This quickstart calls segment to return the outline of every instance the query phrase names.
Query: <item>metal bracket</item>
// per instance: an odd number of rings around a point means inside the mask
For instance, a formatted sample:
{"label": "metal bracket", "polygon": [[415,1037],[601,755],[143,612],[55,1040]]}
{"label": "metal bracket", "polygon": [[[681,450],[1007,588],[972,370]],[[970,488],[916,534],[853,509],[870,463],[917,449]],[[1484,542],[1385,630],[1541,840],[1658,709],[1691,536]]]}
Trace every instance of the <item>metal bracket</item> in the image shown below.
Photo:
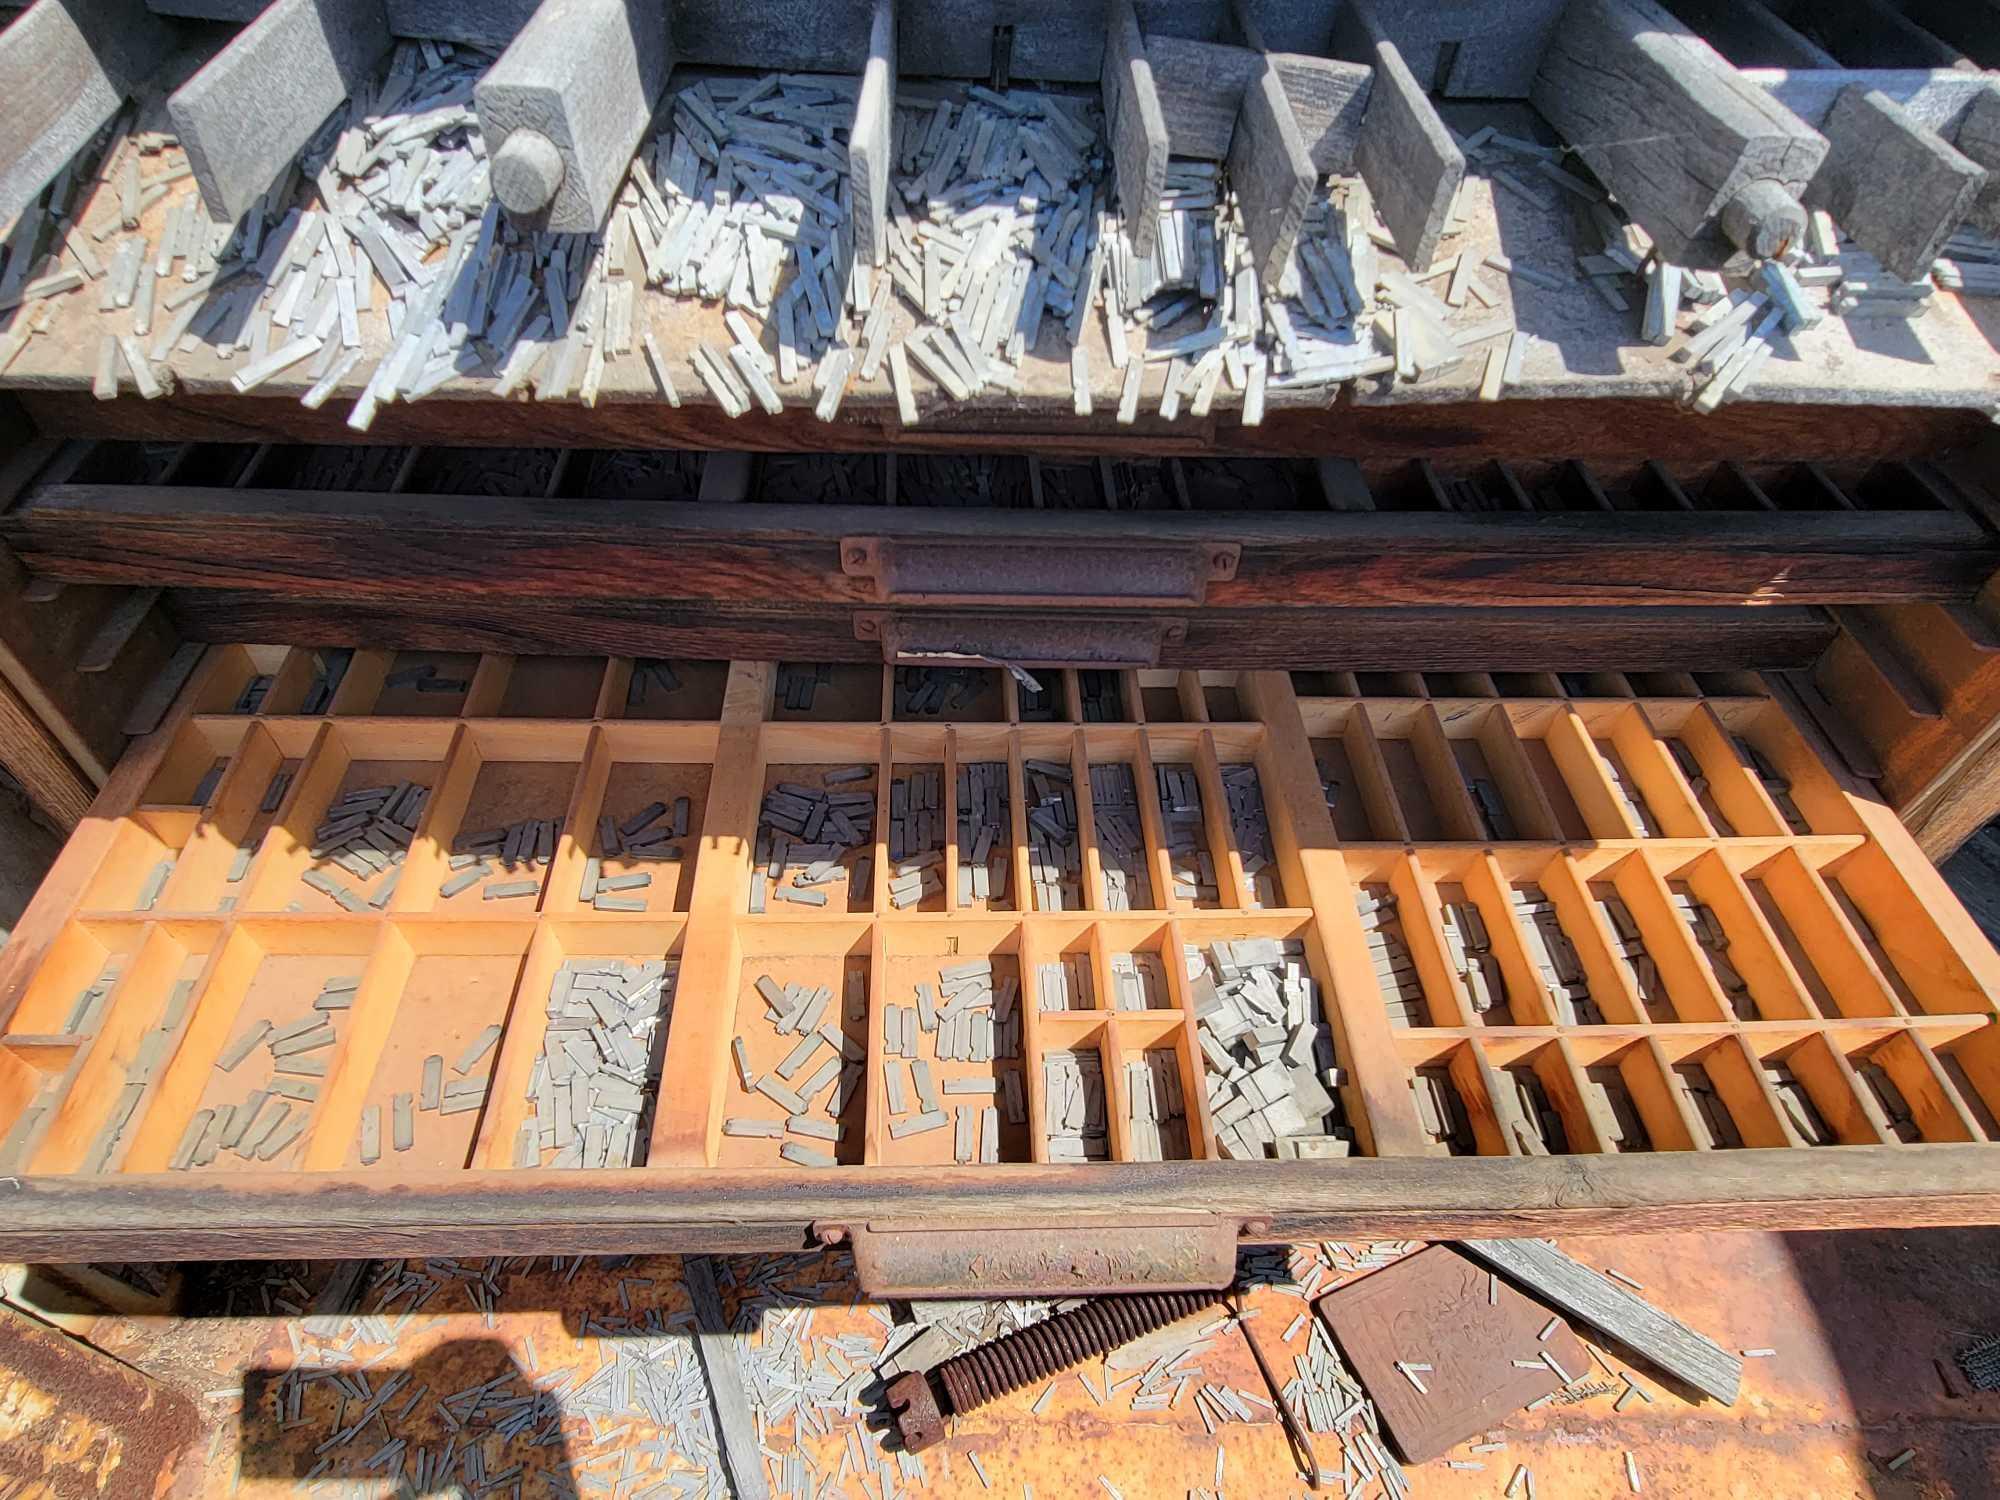
{"label": "metal bracket", "polygon": [[1233,1282],[1239,1242],[1270,1232],[1267,1221],[1232,1219],[1210,1214],[1159,1215],[1136,1223],[1128,1216],[1077,1219],[1058,1228],[815,1222],[811,1232],[821,1245],[850,1244],[862,1292],[872,1298],[1051,1296],[1095,1295],[1146,1290],[1219,1290]]}
{"label": "metal bracket", "polygon": [[1040,615],[1025,611],[1009,613],[928,613],[905,616],[886,611],[860,611],[853,617],[856,640],[880,642],[884,662],[984,663],[997,666],[1070,667],[1102,669],[1158,666],[1164,647],[1181,645],[1186,639],[1186,621],[1177,618],[1088,615]]}
{"label": "metal bracket", "polygon": [[839,545],[842,573],[870,584],[877,602],[899,604],[969,604],[1056,607],[1151,607],[1198,606],[1204,602],[1208,583],[1234,579],[1240,559],[1240,545],[1232,542],[1161,542],[1026,538],[995,545],[970,537],[844,537]]}

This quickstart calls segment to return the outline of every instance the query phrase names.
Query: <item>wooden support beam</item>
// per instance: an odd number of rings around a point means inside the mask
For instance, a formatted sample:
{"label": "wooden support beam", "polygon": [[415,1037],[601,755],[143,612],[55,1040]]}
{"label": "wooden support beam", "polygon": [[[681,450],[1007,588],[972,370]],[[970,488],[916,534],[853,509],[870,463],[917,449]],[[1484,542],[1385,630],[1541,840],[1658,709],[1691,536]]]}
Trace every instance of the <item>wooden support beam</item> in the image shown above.
{"label": "wooden support beam", "polygon": [[1370,64],[1375,73],[1354,155],[1355,168],[1367,183],[1381,216],[1406,263],[1418,271],[1429,266],[1464,175],[1465,159],[1396,45],[1390,41],[1368,0],[1350,0],[1336,18],[1333,49],[1338,55]]}
{"label": "wooden support beam", "polygon": [[1244,92],[1226,162],[1250,243],[1253,267],[1263,285],[1275,288],[1292,255],[1319,177],[1294,118],[1276,67],[1265,58],[1256,77]]}
{"label": "wooden support beam", "polygon": [[143,0],[38,0],[0,33],[0,223],[8,221],[25,208],[98,129],[113,117],[133,88],[176,46],[174,29],[154,15]]}
{"label": "wooden support beam", "polygon": [[1170,146],[1168,132],[1136,14],[1130,0],[1111,0],[1103,57],[1101,92],[1126,234],[1138,255],[1150,256],[1157,237],[1158,205],[1163,194]]}
{"label": "wooden support beam", "polygon": [[1703,267],[1721,265],[1734,247],[1762,257],[1775,255],[1803,234],[1804,212],[1796,200],[1827,153],[1827,141],[1764,91],[1744,81],[1719,54],[1652,0],[1573,0],[1542,61],[1532,97],[1535,104],[1652,237],[1662,256],[1678,264]]}
{"label": "wooden support beam", "polygon": [[1945,240],[1962,225],[1988,180],[1988,173],[1880,91],[1851,88],[1841,93],[1821,126],[1831,148],[1806,190],[1806,202],[1829,211],[1842,229],[1894,275],[1908,281],[1924,281]]}
{"label": "wooden support beam", "polygon": [[0,764],[20,783],[37,809],[66,833],[74,829],[87,812],[98,788],[75,765],[60,743],[5,678],[0,678]]}
{"label": "wooden support beam", "polygon": [[494,196],[519,224],[538,231],[589,233],[603,225],[624,182],[634,149],[648,128],[673,64],[669,14],[653,0],[545,0],[502,55],[474,87],[474,100],[489,157]]}
{"label": "wooden support beam", "polygon": [[167,112],[186,151],[208,213],[217,222],[235,223],[291,165],[302,147],[341,102],[363,87],[392,42],[382,0],[277,0],[168,100]]}
{"label": "wooden support beam", "polygon": [[1336,1162],[1270,1162],[1251,1173],[1228,1161],[1038,1167],[990,1202],[966,1193],[961,1174],[917,1167],[807,1174],[775,1193],[770,1170],[660,1169],[596,1173],[437,1170],[382,1179],[363,1172],[23,1176],[0,1223],[0,1256],[16,1260],[220,1259],[249,1257],[462,1254],[758,1253],[797,1250],[813,1223],[949,1221],[976,1236],[982,1223],[1052,1225],[1200,1206],[1207,1212],[1268,1222],[1270,1238],[1463,1239],[1484,1235],[1685,1233],[1709,1228],[1814,1229],[2000,1222],[1988,1143],[1859,1146],[1791,1153],[1779,1173],[1756,1151],[1676,1152],[1530,1158],[1358,1158]]}
{"label": "wooden support beam", "polygon": [[887,214],[897,78],[896,19],[894,0],[876,0],[870,32],[869,53],[863,72],[849,143],[850,174],[853,197],[854,256],[860,263],[879,268],[888,264]]}
{"label": "wooden support beam", "polygon": [[711,1258],[704,1256],[685,1256],[682,1261],[682,1280],[696,1316],[696,1348],[707,1380],[722,1456],[735,1500],[768,1500],[770,1493],[762,1463],[758,1423],[751,1409],[735,1335],[730,1330]]}

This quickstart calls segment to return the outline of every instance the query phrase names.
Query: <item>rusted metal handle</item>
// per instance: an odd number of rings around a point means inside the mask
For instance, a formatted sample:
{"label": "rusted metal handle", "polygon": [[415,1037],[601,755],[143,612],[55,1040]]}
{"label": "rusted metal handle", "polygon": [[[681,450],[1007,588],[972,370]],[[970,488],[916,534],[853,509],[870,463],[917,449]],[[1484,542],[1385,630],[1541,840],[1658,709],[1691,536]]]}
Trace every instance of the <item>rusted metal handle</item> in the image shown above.
{"label": "rusted metal handle", "polygon": [[1168,616],[1041,615],[1025,611],[1009,613],[928,612],[906,616],[886,611],[861,611],[854,617],[855,638],[880,643],[885,663],[925,662],[1106,669],[1157,666],[1164,648],[1186,640],[1186,621]]}
{"label": "rusted metal handle", "polygon": [[1058,1228],[817,1222],[812,1233],[821,1244],[850,1244],[862,1293],[872,1298],[1051,1296],[1097,1295],[1141,1291],[1219,1290],[1233,1282],[1239,1242],[1270,1231],[1266,1222],[1191,1214],[1154,1216],[1141,1223],[1125,1217],[1070,1221]]}
{"label": "rusted metal handle", "polygon": [[840,541],[842,573],[870,583],[877,602],[904,604],[1005,604],[1014,606],[1083,607],[1193,606],[1203,603],[1209,583],[1235,577],[1241,546],[1226,542],[1169,542],[1024,539],[996,548],[954,538],[856,536]]}

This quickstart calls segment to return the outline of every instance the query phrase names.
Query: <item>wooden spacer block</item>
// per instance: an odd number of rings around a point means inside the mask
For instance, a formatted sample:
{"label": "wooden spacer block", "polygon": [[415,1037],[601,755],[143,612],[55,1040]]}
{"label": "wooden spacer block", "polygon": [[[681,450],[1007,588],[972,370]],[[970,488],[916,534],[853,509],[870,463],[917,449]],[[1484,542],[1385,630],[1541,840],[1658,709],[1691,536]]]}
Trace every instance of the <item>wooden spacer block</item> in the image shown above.
{"label": "wooden spacer block", "polygon": [[876,0],[870,33],[869,52],[856,105],[849,146],[855,256],[864,264],[885,267],[888,259],[887,213],[897,71],[895,0]]}
{"label": "wooden spacer block", "polygon": [[1714,267],[1728,259],[1733,244],[1754,254],[1775,255],[1804,225],[1796,200],[1827,154],[1827,141],[1763,89],[1741,77],[1721,56],[1652,0],[1572,0],[1543,57],[1531,98],[1535,104],[1653,239],[1662,257],[1686,267]]}
{"label": "wooden spacer block", "polygon": [[1253,266],[1264,285],[1275,287],[1292,253],[1318,178],[1292,113],[1276,68],[1267,60],[1243,97],[1228,157],[1228,170],[1238,198],[1252,252]]}
{"label": "wooden spacer block", "polygon": [[1168,133],[1132,0],[1112,0],[1100,82],[1126,232],[1138,256],[1151,256],[1157,234],[1158,205],[1163,195],[1170,147]]}
{"label": "wooden spacer block", "polygon": [[1365,181],[1400,254],[1413,270],[1424,270],[1432,258],[1464,176],[1465,159],[1396,45],[1389,40],[1368,0],[1349,0],[1334,21],[1334,50],[1349,59],[1368,62],[1375,71],[1354,153],[1354,166]]}
{"label": "wooden spacer block", "polygon": [[115,114],[130,91],[175,49],[174,29],[157,18],[141,0],[38,0],[0,33],[0,173],[0,223],[5,223],[25,208],[99,128]]}
{"label": "wooden spacer block", "polygon": [[598,230],[616,201],[635,147],[648,128],[673,64],[668,12],[652,0],[545,0],[473,92],[489,158],[494,195],[517,224],[539,231],[583,233]]}
{"label": "wooden spacer block", "polygon": [[1908,281],[1924,281],[1943,244],[1971,212],[1988,179],[1987,170],[1920,123],[1880,91],[1849,88],[1839,96],[1821,127],[1831,148],[1807,189],[1807,202],[1830,212],[1843,230],[1894,275]]}
{"label": "wooden spacer block", "polygon": [[168,100],[167,108],[212,220],[234,224],[291,165],[298,152],[340,102],[364,86],[391,42],[383,0],[277,0]]}

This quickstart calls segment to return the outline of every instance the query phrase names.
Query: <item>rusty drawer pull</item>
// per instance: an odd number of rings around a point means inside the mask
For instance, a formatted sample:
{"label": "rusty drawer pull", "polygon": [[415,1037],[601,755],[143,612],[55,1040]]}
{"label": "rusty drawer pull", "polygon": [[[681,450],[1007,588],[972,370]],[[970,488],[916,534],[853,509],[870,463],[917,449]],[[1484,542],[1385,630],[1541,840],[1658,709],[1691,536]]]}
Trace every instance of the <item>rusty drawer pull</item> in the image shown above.
{"label": "rusty drawer pull", "polygon": [[1025,610],[1011,613],[938,612],[902,615],[886,611],[859,611],[854,619],[855,638],[879,643],[885,663],[923,662],[1107,669],[1158,666],[1164,646],[1181,644],[1186,638],[1186,622],[1177,618],[1069,614],[1047,615]]}
{"label": "rusty drawer pull", "polygon": [[1159,542],[996,538],[990,541],[952,538],[858,536],[845,538],[839,543],[842,573],[871,584],[877,602],[909,604],[1003,604],[1019,606],[1187,606],[1203,604],[1209,583],[1235,578],[1241,546],[1224,542]]}
{"label": "rusty drawer pull", "polygon": [[1239,1240],[1269,1231],[1267,1223],[1204,1214],[1168,1215],[1136,1222],[1129,1216],[1085,1217],[1047,1228],[964,1224],[952,1225],[814,1223],[813,1234],[820,1244],[850,1244],[862,1293],[872,1298],[1048,1296],[1095,1295],[1140,1291],[1219,1290],[1234,1280]]}

